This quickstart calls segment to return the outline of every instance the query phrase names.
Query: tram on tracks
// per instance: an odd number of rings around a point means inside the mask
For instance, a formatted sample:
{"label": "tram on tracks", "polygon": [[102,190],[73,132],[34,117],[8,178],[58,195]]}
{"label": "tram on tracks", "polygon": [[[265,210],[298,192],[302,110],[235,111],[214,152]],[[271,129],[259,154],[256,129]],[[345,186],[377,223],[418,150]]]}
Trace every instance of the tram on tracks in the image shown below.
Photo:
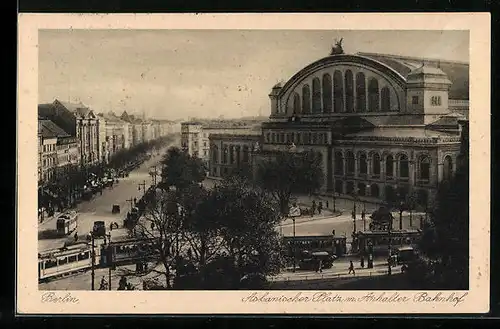
{"label": "tram on tracks", "polygon": [[104,246],[101,255],[101,264],[104,266],[118,266],[122,265],[133,264],[139,261],[147,261],[156,257],[159,253],[157,244],[159,240],[153,239],[129,239],[125,240],[111,242]]}
{"label": "tram on tracks", "polygon": [[[39,282],[43,282],[52,279],[68,275],[87,270],[92,267],[92,249],[90,243],[82,242],[69,246],[45,251],[38,254],[38,272]],[[94,251],[96,253],[95,258],[99,259],[100,250],[96,247]]]}
{"label": "tram on tracks", "polygon": [[77,229],[78,225],[78,213],[75,211],[69,211],[59,216],[56,222],[56,229],[58,234],[61,235],[68,235],[75,231]]}
{"label": "tram on tracks", "polygon": [[95,252],[95,256],[94,268],[126,265],[150,260],[155,258],[158,253],[158,249],[154,244],[158,240],[146,239],[124,239],[124,240],[94,245],[93,249],[91,242],[79,242],[72,245],[50,250],[44,251],[38,254],[38,272],[39,282],[43,282],[92,269],[92,252]]}
{"label": "tram on tracks", "polygon": [[290,256],[294,255],[294,248],[295,250],[295,255],[303,251],[316,252],[327,252],[338,257],[344,256],[347,250],[346,245],[346,237],[338,237],[331,235],[316,235],[312,236],[284,236],[283,241],[286,254]]}
{"label": "tram on tracks", "polygon": [[353,250],[355,253],[364,254],[371,252],[375,254],[382,254],[387,253],[390,241],[391,248],[394,250],[404,247],[411,247],[416,248],[422,236],[421,230],[403,230],[385,231],[382,230],[378,231],[361,231],[354,234],[355,242],[353,245]]}

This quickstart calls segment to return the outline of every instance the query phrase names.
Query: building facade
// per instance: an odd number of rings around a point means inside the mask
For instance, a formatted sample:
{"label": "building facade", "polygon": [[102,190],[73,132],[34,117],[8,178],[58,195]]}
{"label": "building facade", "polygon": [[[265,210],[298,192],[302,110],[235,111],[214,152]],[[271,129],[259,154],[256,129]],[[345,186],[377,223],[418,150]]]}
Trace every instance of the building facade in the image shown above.
{"label": "building facade", "polygon": [[439,182],[451,178],[461,160],[460,150],[461,122],[468,119],[468,85],[469,67],[467,63],[376,54],[359,53],[354,55],[341,54],[325,57],[300,70],[283,85],[277,84],[270,92],[271,114],[268,121],[262,124],[261,148],[252,154],[253,165],[277,151],[289,151],[291,144],[296,152],[315,151],[321,158],[325,180],[320,191],[356,197],[369,197],[385,201],[406,200],[410,198],[419,205],[427,205],[433,199]]}
{"label": "building facade", "polygon": [[216,124],[196,122],[183,122],[181,125],[181,146],[184,151],[188,152],[191,156],[195,156],[203,160],[207,167],[209,166],[211,143],[211,136],[217,135],[219,139],[223,134],[227,135],[242,136],[247,134],[254,135],[261,135],[260,127],[238,126],[233,126],[229,123],[225,124]]}
{"label": "building facade", "polygon": [[261,134],[258,132],[247,132],[247,134],[211,134],[209,137],[209,145],[210,149],[209,156],[209,176],[215,178],[222,178],[235,173],[250,174],[252,170],[252,153],[258,146],[261,139]]}
{"label": "building facade", "polygon": [[79,143],[80,165],[89,165],[96,164],[101,161],[100,152],[101,154],[101,140],[99,132],[99,124],[98,119],[91,109],[81,103],[78,104],[60,101],[56,99],[52,104],[40,104],[38,107],[39,116],[45,119],[50,120],[60,127],[71,136],[76,137]]}

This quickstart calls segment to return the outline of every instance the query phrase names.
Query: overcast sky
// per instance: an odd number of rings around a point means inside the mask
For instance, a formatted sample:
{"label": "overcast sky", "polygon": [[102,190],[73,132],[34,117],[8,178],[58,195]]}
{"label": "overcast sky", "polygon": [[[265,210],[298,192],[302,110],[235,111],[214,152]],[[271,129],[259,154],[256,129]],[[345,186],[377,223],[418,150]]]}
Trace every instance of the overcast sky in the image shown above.
{"label": "overcast sky", "polygon": [[217,30],[192,31],[170,30],[157,31],[121,30],[53,30],[39,32],[39,103],[52,102],[55,98],[74,101],[80,100],[98,112],[114,111],[118,114],[125,110],[131,113],[145,112],[146,116],[164,119],[186,119],[190,117],[235,117],[261,115],[269,115],[269,91],[275,83],[281,80],[285,81],[306,65],[328,55],[335,38],[344,37],[343,48],[346,53],[373,52],[464,61],[469,61],[469,32],[457,31],[259,31]]}

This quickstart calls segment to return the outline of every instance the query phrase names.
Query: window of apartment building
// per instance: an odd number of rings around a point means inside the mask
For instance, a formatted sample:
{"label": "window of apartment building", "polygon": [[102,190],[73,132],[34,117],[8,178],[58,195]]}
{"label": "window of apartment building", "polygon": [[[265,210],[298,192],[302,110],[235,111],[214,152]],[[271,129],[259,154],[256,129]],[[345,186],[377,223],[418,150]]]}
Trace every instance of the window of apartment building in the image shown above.
{"label": "window of apartment building", "polygon": [[431,99],[431,105],[434,106],[440,106],[441,104],[441,96],[432,96]]}
{"label": "window of apartment building", "polygon": [[266,140],[267,142],[271,142],[271,135],[272,134],[268,133],[266,135]]}
{"label": "window of apartment building", "polygon": [[317,142],[317,135],[318,134],[314,133],[312,135],[312,144],[316,144]]}
{"label": "window of apartment building", "polygon": [[412,96],[412,104],[414,105],[418,105],[419,103],[419,97],[417,96]]}

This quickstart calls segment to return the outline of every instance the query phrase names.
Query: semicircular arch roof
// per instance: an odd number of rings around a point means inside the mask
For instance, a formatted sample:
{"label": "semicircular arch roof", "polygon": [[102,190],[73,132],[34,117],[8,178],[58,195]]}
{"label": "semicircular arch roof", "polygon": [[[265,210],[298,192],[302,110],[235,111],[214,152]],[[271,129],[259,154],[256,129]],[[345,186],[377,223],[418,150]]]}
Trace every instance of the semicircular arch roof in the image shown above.
{"label": "semicircular arch roof", "polygon": [[308,76],[321,69],[332,64],[345,63],[357,63],[369,66],[387,75],[395,80],[400,86],[405,86],[406,82],[406,75],[391,66],[372,58],[358,55],[349,55],[344,54],[340,55],[334,55],[325,57],[314,62],[301,69],[286,82],[280,92],[283,93]]}

